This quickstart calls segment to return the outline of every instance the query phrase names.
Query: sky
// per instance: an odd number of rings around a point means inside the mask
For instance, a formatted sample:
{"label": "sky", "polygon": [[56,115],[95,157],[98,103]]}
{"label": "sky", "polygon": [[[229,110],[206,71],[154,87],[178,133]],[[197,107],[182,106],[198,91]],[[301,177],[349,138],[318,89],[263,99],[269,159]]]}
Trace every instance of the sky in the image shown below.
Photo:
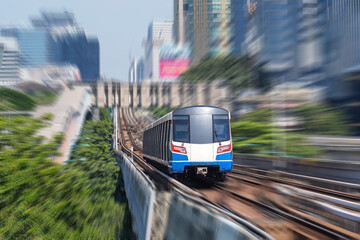
{"label": "sky", "polygon": [[39,16],[41,10],[50,11],[62,11],[66,10],[74,13],[78,24],[83,27],[89,36],[97,36],[100,43],[100,67],[101,75],[107,78],[115,78],[123,81],[127,81],[130,62],[130,56],[144,56],[144,50],[142,47],[142,40],[147,36],[147,28],[150,22],[154,20],[173,20],[173,13],[172,0],[10,0],[0,0],[0,26],[13,25],[30,25],[29,16]]}

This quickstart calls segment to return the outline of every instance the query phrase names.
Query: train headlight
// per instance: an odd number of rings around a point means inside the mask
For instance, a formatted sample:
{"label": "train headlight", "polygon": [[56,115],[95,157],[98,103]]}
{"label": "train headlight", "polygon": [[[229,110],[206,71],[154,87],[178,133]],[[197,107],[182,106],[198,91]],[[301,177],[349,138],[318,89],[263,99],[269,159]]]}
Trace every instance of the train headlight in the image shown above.
{"label": "train headlight", "polygon": [[176,146],[172,145],[172,151],[175,152],[185,154],[187,154],[186,148],[184,147]]}
{"label": "train headlight", "polygon": [[231,151],[231,145],[232,144],[218,147],[217,151],[218,155],[219,153],[223,153]]}

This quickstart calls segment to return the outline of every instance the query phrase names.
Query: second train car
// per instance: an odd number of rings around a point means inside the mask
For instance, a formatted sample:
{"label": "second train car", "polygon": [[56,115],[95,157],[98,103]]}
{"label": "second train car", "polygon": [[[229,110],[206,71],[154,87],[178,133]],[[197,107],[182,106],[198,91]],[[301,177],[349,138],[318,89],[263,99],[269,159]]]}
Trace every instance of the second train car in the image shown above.
{"label": "second train car", "polygon": [[144,131],[143,142],[143,150],[144,158],[161,164],[169,173],[186,177],[201,175],[213,180],[223,180],[226,172],[231,172],[233,163],[232,156],[232,146],[230,126],[230,113],[226,110],[221,108],[210,106],[191,106],[178,109],[164,116],[146,127]]}

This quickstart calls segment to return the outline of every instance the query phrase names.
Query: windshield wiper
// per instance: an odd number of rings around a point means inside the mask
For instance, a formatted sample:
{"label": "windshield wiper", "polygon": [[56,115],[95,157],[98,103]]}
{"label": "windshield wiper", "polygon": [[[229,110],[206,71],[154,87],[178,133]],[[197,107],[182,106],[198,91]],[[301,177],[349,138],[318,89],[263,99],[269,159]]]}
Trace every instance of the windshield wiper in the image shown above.
{"label": "windshield wiper", "polygon": [[215,124],[214,125],[214,130],[216,138],[219,144],[219,146],[221,146],[221,142],[218,136],[217,130]]}
{"label": "windshield wiper", "polygon": [[184,146],[185,141],[188,135],[189,129],[189,125],[188,125],[186,130],[185,133],[184,138],[182,142],[182,146]]}

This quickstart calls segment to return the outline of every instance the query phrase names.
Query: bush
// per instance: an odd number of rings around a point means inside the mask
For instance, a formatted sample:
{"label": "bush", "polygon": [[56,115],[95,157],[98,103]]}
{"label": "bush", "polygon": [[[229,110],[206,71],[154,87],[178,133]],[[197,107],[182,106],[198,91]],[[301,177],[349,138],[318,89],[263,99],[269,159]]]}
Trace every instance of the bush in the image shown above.
{"label": "bush", "polygon": [[34,109],[36,104],[34,100],[33,100],[28,96],[24,94],[14,90],[6,88],[0,88],[0,111],[30,111]]}
{"label": "bush", "polygon": [[[103,239],[130,238],[131,232],[130,217],[126,202],[118,202],[119,196],[125,194],[118,189],[122,181],[120,170],[112,156],[112,152],[110,148],[112,129],[112,124],[105,115],[99,122],[89,121],[85,124],[82,137],[79,142],[88,144],[74,149],[73,158],[86,158],[86,161],[77,161],[64,165],[55,164],[47,159],[58,154],[57,149],[62,139],[60,135],[46,144],[43,138],[35,135],[38,129],[45,125],[44,119],[34,119],[27,117],[13,117],[11,122],[6,118],[0,118],[0,180],[1,184],[0,197],[0,239]],[[126,224],[126,230],[122,225]]]}
{"label": "bush", "polygon": [[233,148],[235,152],[256,154],[273,155],[289,155],[303,157],[310,157],[318,155],[321,152],[315,147],[306,145],[304,136],[300,134],[281,132],[280,130],[273,128],[268,124],[254,122],[241,121],[237,122],[231,123],[232,134],[233,138]]}

